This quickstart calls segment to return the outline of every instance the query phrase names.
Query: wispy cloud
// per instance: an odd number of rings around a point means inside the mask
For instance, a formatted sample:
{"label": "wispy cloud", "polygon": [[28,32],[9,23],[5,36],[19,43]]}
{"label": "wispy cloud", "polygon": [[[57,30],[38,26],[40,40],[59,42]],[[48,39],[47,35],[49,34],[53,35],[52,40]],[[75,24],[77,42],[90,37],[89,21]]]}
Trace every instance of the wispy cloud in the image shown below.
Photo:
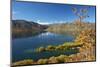
{"label": "wispy cloud", "polygon": [[68,22],[66,21],[55,21],[45,22],[38,20],[37,19],[37,23],[45,25],[54,24],[58,24],[59,23],[60,24]]}
{"label": "wispy cloud", "polygon": [[16,11],[12,11],[12,18],[15,19],[16,18],[16,14],[18,14],[18,12]]}
{"label": "wispy cloud", "polygon": [[50,24],[50,22],[43,22],[39,20],[37,20],[37,23],[41,24],[46,25]]}
{"label": "wispy cloud", "polygon": [[17,11],[12,11],[13,16],[14,15],[18,13]]}

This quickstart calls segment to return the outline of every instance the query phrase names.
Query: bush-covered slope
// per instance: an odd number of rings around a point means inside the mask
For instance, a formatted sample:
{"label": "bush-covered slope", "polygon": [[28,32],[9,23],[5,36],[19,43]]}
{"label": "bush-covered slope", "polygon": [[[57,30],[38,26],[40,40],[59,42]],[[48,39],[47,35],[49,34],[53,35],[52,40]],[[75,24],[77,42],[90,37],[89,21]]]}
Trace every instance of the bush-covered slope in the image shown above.
{"label": "bush-covered slope", "polygon": [[82,30],[91,29],[95,29],[95,23],[90,23],[80,22],[82,23],[78,22],[74,22],[72,23],[57,24],[51,25],[47,28],[49,29],[46,29],[47,31],[55,33],[62,33],[67,34],[65,33],[77,34],[81,32]]}

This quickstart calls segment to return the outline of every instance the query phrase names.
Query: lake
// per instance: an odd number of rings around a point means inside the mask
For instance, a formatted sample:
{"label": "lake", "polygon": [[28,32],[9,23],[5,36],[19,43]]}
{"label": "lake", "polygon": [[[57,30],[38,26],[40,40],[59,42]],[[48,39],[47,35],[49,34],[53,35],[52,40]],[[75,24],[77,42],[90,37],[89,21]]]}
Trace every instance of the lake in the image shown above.
{"label": "lake", "polygon": [[75,37],[73,35],[69,34],[66,35],[53,33],[48,32],[44,32],[37,35],[28,37],[18,38],[13,38],[12,41],[12,60],[13,62],[22,60],[27,59],[32,59],[37,60],[41,58],[48,58],[52,56],[60,56],[58,55],[64,54],[68,55],[73,54],[76,52],[74,51],[51,51],[47,52],[49,51],[39,53],[35,53],[34,50],[35,49],[42,46],[45,47],[49,45],[59,45],[64,43],[65,42],[70,42],[74,41]]}

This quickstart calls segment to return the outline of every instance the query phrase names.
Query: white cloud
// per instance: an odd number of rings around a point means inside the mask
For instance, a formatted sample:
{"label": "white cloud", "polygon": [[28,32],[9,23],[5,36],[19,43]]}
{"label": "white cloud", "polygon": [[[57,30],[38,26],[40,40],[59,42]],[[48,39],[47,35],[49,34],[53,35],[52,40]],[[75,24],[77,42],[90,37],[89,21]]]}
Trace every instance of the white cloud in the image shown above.
{"label": "white cloud", "polygon": [[47,25],[51,23],[43,22],[38,23],[40,24]]}
{"label": "white cloud", "polygon": [[52,22],[55,24],[60,23],[58,24],[66,23],[66,21],[56,21]]}
{"label": "white cloud", "polygon": [[37,19],[37,23],[44,25],[52,24],[49,22],[45,22],[38,20]]}
{"label": "white cloud", "polygon": [[45,25],[52,24],[58,24],[59,23],[60,24],[68,22],[66,21],[56,21],[44,22],[40,20],[37,20],[37,23]]}

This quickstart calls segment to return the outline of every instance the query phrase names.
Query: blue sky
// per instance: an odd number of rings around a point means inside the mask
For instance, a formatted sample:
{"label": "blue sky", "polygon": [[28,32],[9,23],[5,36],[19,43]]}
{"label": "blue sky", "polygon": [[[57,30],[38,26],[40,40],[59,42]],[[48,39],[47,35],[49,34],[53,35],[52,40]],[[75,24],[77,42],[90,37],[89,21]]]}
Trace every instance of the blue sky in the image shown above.
{"label": "blue sky", "polygon": [[60,23],[71,22],[77,19],[78,18],[72,11],[72,7],[74,7],[78,9],[87,7],[88,9],[88,15],[91,17],[84,19],[84,21],[89,22],[95,22],[95,6],[88,6],[74,5],[60,4],[52,4],[44,3],[30,2],[17,2],[13,1],[12,6],[12,18],[13,20],[17,19],[15,20],[19,19],[31,21],[37,22],[41,24],[45,24]]}

